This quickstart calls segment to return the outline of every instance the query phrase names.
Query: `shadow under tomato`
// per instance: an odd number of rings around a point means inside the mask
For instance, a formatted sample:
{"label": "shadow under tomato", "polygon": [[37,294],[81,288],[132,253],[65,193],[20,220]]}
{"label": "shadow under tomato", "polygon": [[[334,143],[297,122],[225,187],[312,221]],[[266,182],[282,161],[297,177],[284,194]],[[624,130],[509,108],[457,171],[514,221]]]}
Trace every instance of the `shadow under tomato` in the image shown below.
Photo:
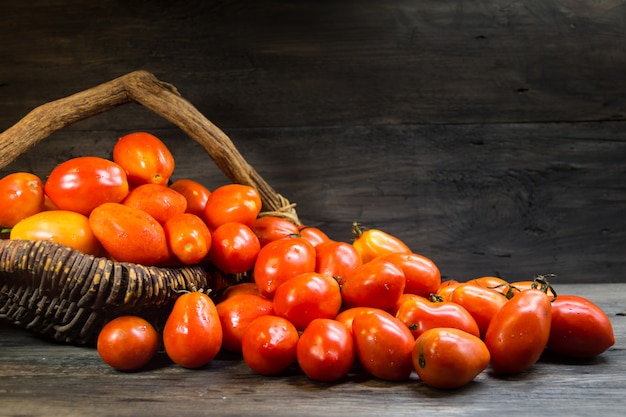
{"label": "shadow under tomato", "polygon": [[174,364],[164,351],[158,351],[152,359],[147,364],[140,368],[136,370],[128,371],[119,371],[125,373],[144,373],[151,372],[156,370],[165,368]]}
{"label": "shadow under tomato", "polygon": [[410,379],[403,381],[388,381],[377,378],[367,373],[357,361],[348,374],[343,377],[333,381],[322,381],[314,380],[305,375],[296,364],[289,368],[286,373],[281,375],[288,378],[287,381],[293,387],[307,391],[314,390],[324,391],[332,387],[339,388],[344,386],[350,389],[351,394],[357,392],[361,389],[365,392],[370,392],[372,388],[381,389],[387,388],[392,389],[397,388],[399,384],[411,384],[415,382],[417,378],[416,374],[412,374]]}
{"label": "shadow under tomato", "polygon": [[129,372],[135,373],[148,372],[171,367],[177,367],[181,369],[188,369],[192,371],[198,371],[216,369],[221,369],[239,366],[239,365],[242,360],[241,356],[235,353],[220,351],[217,356],[206,365],[196,368],[185,368],[178,365],[171,360],[165,351],[160,349],[147,365],[137,370]]}
{"label": "shadow under tomato", "polygon": [[597,365],[606,362],[606,359],[603,354],[602,354],[588,358],[580,358],[570,357],[558,354],[548,350],[546,350],[539,359],[538,363],[552,364],[557,365],[563,365],[584,366]]}

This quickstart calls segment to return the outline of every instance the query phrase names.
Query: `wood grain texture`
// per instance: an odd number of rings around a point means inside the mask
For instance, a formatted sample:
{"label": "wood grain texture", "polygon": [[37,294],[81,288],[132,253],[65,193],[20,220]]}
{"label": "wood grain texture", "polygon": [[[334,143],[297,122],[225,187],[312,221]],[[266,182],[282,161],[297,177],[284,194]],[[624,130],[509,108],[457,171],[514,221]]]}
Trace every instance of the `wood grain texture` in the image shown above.
{"label": "wood grain texture", "polygon": [[6,128],[34,106],[141,68],[173,83],[221,127],[325,126],[373,124],[620,120],[626,119],[626,79],[622,76],[626,67],[626,4],[619,0],[589,2],[553,0],[502,3],[495,1],[463,2],[419,1],[281,1],[137,1],[104,0],[87,4],[77,0],[20,2],[7,0],[0,18],[0,94],[0,129]]}
{"label": "wood grain texture", "polygon": [[409,382],[391,383],[367,377],[357,368],[344,380],[331,384],[313,382],[294,368],[277,377],[256,376],[238,356],[221,354],[207,367],[197,370],[187,370],[172,364],[163,352],[147,370],[131,373],[117,372],[105,365],[93,349],[53,344],[24,331],[0,323],[0,397],[3,416],[83,416],[87,415],[110,416],[237,416],[245,415],[264,416],[407,416],[411,415],[466,416],[504,415],[511,416],[576,416],[601,415],[607,417],[622,416],[626,401],[623,394],[626,381],[626,355],[623,347],[626,342],[626,321],[623,314],[625,307],[622,297],[626,290],[623,284],[606,285],[570,285],[558,287],[560,293],[572,293],[587,297],[604,309],[611,319],[616,337],[615,346],[593,360],[582,362],[569,361],[547,356],[526,372],[512,377],[498,378],[485,371],[473,382],[459,390],[443,391],[427,388],[414,375]]}

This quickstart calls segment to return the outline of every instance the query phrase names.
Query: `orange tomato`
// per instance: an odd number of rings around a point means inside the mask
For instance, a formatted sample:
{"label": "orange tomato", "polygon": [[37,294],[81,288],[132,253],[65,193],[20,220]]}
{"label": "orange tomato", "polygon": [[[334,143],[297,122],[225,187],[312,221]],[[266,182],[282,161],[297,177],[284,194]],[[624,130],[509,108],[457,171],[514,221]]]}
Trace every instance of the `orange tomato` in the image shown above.
{"label": "orange tomato", "polygon": [[387,312],[377,309],[372,309],[371,313],[355,315],[352,324],[352,330],[356,355],[366,372],[375,377],[389,381],[399,381],[408,380],[413,369],[412,356],[415,339],[405,324]]}
{"label": "orange tomato", "polygon": [[383,260],[376,260],[361,265],[353,270],[345,277],[341,280],[342,288],[341,288],[344,306],[349,308],[361,306],[378,308],[384,310],[390,310],[395,308],[396,304],[404,291],[405,281],[404,274],[400,268],[393,263]]}
{"label": "orange tomato", "polygon": [[442,282],[437,291],[436,296],[440,297],[443,301],[447,301],[452,293],[461,283],[456,280],[451,279]]}
{"label": "orange tomato", "polygon": [[299,338],[299,333],[293,324],[288,319],[269,314],[258,317],[251,322],[243,334],[241,343],[244,362],[254,371],[263,375],[277,375],[284,371],[297,360],[297,345]]}
{"label": "orange tomato", "polygon": [[163,331],[163,342],[166,353],[174,363],[187,368],[198,368],[207,364],[214,359],[221,349],[223,338],[223,332],[219,316],[215,304],[207,294],[200,292],[189,292],[178,297],[166,321]]}
{"label": "orange tomato", "polygon": [[532,288],[515,294],[508,302],[495,313],[491,320],[484,339],[491,355],[491,369],[496,374],[514,374],[519,373],[529,368],[536,363],[546,348],[550,333],[552,308],[550,299],[542,290]]}
{"label": "orange tomato", "polygon": [[510,283],[510,288],[513,293],[515,293],[527,290],[532,288],[534,280],[525,280],[523,281],[515,281]]}
{"label": "orange tomato", "polygon": [[223,339],[222,348],[232,352],[241,352],[242,349],[241,342],[243,334],[251,322],[259,316],[273,314],[273,305],[272,301],[259,295],[253,294],[240,293],[229,297],[216,305],[217,311],[220,319],[223,332]]}
{"label": "orange tomato", "polygon": [[397,313],[401,305],[406,301],[414,299],[422,300],[424,297],[416,294],[412,294],[404,292],[399,298],[393,308],[386,310],[390,313],[395,316]]}
{"label": "orange tomato", "polygon": [[324,243],[330,240],[327,234],[317,227],[303,225],[298,227],[298,233],[300,237],[308,241],[315,247],[322,243]]}
{"label": "orange tomato", "polygon": [[183,178],[184,179],[179,179],[170,184],[170,188],[178,192],[184,196],[187,202],[186,212],[194,214],[202,218],[204,215],[206,204],[211,193],[208,188],[196,181]]}
{"label": "orange tomato", "polygon": [[33,174],[26,172],[18,172],[7,175],[0,180],[0,226],[10,228],[25,218],[44,210],[44,204],[45,200],[43,184],[40,178]]}
{"label": "orange tomato", "polygon": [[284,282],[294,277],[303,273],[315,271],[315,260],[316,256],[315,249],[310,242],[300,237],[287,237],[287,238],[275,240],[262,247],[259,252],[253,268],[253,278],[261,294],[268,298],[272,298],[277,288]]}
{"label": "orange tomato", "polygon": [[213,190],[208,199],[203,218],[212,231],[224,223],[233,222],[237,222],[252,227],[256,219],[262,208],[262,204],[259,192],[253,187],[241,184],[226,184]]}
{"label": "orange tomato", "polygon": [[410,248],[400,239],[388,233],[378,229],[363,229],[358,223],[354,222],[352,227],[354,238],[353,244],[359,253],[364,264],[378,257],[393,253],[411,253]]}
{"label": "orange tomato", "polygon": [[152,216],[141,210],[126,206],[120,203],[104,203],[92,211],[89,217],[89,223],[93,232],[106,250],[113,258],[119,261],[136,263],[148,265],[154,265],[164,263],[170,259],[170,254],[164,229]]}
{"label": "orange tomato", "polygon": [[439,289],[441,282],[441,277],[440,272],[436,264],[428,258],[419,254],[413,253],[392,253],[378,257],[393,263],[400,267],[404,273],[406,280],[404,291],[406,293],[420,295],[424,297],[428,297]]}
{"label": "orange tomato", "polygon": [[336,317],[342,305],[341,289],[338,283],[332,276],[313,272],[309,272],[294,277],[281,284],[276,290],[272,299],[274,314],[287,319],[301,332],[315,319],[320,318],[332,319]]}
{"label": "orange tomato", "polygon": [[248,294],[261,295],[260,291],[254,282],[240,282],[227,287],[218,293],[216,300],[218,303],[224,301],[229,298],[236,295],[241,294]]}
{"label": "orange tomato", "polygon": [[261,246],[264,246],[271,241],[297,234],[298,232],[298,226],[284,218],[273,216],[263,216],[257,218],[253,224],[252,229],[259,239]]}
{"label": "orange tomato", "polygon": [[379,309],[371,307],[353,307],[342,310],[335,318],[336,321],[340,322],[346,326],[351,333],[352,331],[352,325],[355,317],[362,314],[368,314],[375,313],[379,311]]}
{"label": "orange tomato", "polygon": [[116,143],[113,149],[113,161],[120,165],[125,171],[128,177],[129,183],[133,186],[137,186],[148,183],[167,185],[175,167],[175,161],[170,151],[164,143],[157,137],[147,132],[134,132],[121,137]]}
{"label": "orange tomato", "polygon": [[474,318],[480,330],[480,337],[484,339],[488,326],[496,312],[506,304],[508,300],[506,295],[495,289],[470,283],[463,283],[455,287],[448,300],[465,308]]}
{"label": "orange tomato", "polygon": [[16,240],[20,239],[27,240],[46,240],[56,242],[75,249],[84,253],[94,255],[100,255],[102,250],[102,246],[92,230],[87,217],[82,214],[66,210],[51,210],[37,213],[17,223],[12,229],[10,233],[10,239]]}
{"label": "orange tomato", "polygon": [[505,280],[499,277],[491,276],[484,276],[476,278],[467,281],[468,283],[476,285],[493,289],[503,294],[507,294],[510,289],[509,283]]}
{"label": "orange tomato", "polygon": [[169,218],[163,226],[169,248],[173,256],[183,264],[188,265],[199,263],[206,258],[211,247],[212,236],[207,226],[201,218],[191,213],[178,213]]}
{"label": "orange tomato", "polygon": [[360,256],[352,244],[345,242],[329,240],[319,244],[315,247],[316,255],[316,272],[328,275],[340,280],[347,276],[354,270],[362,265]]}
{"label": "orange tomato", "polygon": [[129,186],[126,174],[122,167],[112,161],[103,158],[91,156],[84,156],[70,159],[58,165],[52,170],[45,183],[44,190],[46,194],[58,209],[74,211],[88,216],[94,208],[105,202],[121,202],[127,195],[129,191]]}
{"label": "orange tomato", "polygon": [[458,329],[450,328],[433,328],[423,333],[415,342],[412,357],[414,368],[417,374],[426,385],[440,389],[453,389],[458,388],[472,381],[490,364],[490,353],[485,344],[480,338]]}
{"label": "orange tomato", "polygon": [[301,370],[311,379],[324,382],[335,381],[347,375],[355,362],[354,340],[350,331],[344,324],[331,319],[318,318],[312,321],[301,334],[297,344],[297,362]]}
{"label": "orange tomato", "polygon": [[123,200],[122,204],[133,208],[142,210],[148,213],[162,225],[170,218],[178,214],[185,213],[187,206],[187,202],[184,196],[176,191],[164,185],[154,184],[143,184],[131,190],[127,197]]}
{"label": "orange tomato", "polygon": [[248,226],[237,222],[228,222],[220,226],[216,229],[212,231],[212,240],[209,254],[209,258],[214,265],[220,270],[229,274],[234,274],[243,273],[252,270],[258,255],[261,248],[258,238]]}
{"label": "orange tomato", "polygon": [[44,209],[42,210],[56,210],[59,208],[57,207],[56,207],[50,198],[46,195],[44,195]]}
{"label": "orange tomato", "polygon": [[479,327],[474,318],[465,308],[458,304],[451,302],[433,302],[428,299],[421,297],[415,297],[405,300],[399,307],[395,316],[408,327],[414,337],[417,338],[427,330],[433,328],[441,327],[456,328],[479,337],[480,333]]}
{"label": "orange tomato", "polygon": [[556,294],[554,288],[546,281],[534,279],[535,280],[531,280],[515,281],[510,283],[506,295],[510,299],[515,295],[521,292],[536,288],[540,290],[546,294],[550,298],[556,298]]}

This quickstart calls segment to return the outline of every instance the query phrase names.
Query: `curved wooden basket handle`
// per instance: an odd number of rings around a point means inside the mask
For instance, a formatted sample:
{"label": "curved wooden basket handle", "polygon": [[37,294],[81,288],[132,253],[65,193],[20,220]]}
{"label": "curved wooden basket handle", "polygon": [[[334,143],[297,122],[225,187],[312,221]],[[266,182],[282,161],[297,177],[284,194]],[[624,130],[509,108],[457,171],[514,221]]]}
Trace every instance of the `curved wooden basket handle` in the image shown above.
{"label": "curved wooden basket handle", "polygon": [[199,112],[193,105],[183,98],[173,85],[159,80],[151,73],[143,70],[138,70],[78,93],[42,105],[34,109],[13,126],[0,134],[0,168],[5,167],[50,134],[73,123],[104,112],[126,103],[135,102],[149,109],[177,126],[204,148],[222,172],[233,182],[253,186],[259,191],[263,204],[264,214],[274,213],[287,217],[295,223],[300,224],[293,204],[276,192],[241,155],[228,136]]}

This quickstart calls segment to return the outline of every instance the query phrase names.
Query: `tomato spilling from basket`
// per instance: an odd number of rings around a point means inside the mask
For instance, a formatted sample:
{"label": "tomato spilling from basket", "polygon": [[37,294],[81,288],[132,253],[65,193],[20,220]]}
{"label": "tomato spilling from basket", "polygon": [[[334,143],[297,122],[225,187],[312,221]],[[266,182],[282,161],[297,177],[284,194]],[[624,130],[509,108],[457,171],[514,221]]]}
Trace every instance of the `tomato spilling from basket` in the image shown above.
{"label": "tomato spilling from basket", "polygon": [[[173,179],[176,162],[162,140],[146,132],[134,132],[120,138],[113,147],[111,159],[89,156],[76,157],[57,165],[44,181],[32,173],[18,172],[0,179],[0,226],[4,227],[0,248],[0,316],[24,327],[66,342],[94,343],[103,361],[119,371],[143,368],[158,351],[160,341],[172,362],[187,368],[201,368],[223,351],[239,354],[251,370],[263,375],[277,375],[295,366],[314,381],[336,381],[355,371],[387,381],[406,381],[415,373],[426,385],[442,389],[458,388],[470,382],[490,366],[492,373],[508,375],[527,371],[547,352],[572,358],[589,358],[607,351],[615,342],[611,322],[599,307],[582,297],[557,295],[547,276],[539,275],[527,283],[509,282],[499,277],[480,277],[466,282],[442,281],[438,265],[423,254],[417,253],[399,238],[381,230],[351,224],[353,240],[344,242],[331,239],[322,229],[301,224],[291,204],[270,188],[232,149],[227,153],[240,169],[227,169],[234,181],[211,190],[190,178]],[[120,81],[134,98],[158,109],[160,101],[133,88],[142,83],[160,87],[163,94],[202,122],[199,132],[184,118],[180,125],[204,146],[214,158],[224,153],[215,146],[233,147],[226,137],[185,102],[145,72],[140,72]]]}

